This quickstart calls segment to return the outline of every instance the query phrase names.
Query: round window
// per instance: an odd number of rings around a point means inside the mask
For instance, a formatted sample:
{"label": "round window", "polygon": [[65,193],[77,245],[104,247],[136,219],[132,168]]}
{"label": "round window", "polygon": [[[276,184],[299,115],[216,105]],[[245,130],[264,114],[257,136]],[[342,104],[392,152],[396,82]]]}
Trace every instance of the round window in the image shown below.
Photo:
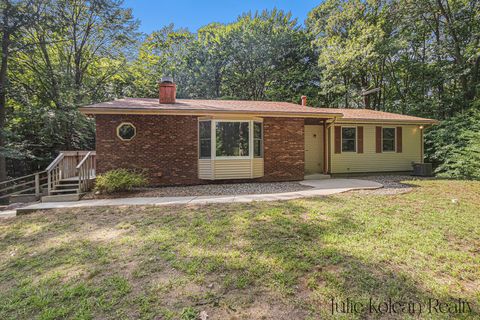
{"label": "round window", "polygon": [[130,123],[121,123],[117,128],[117,135],[121,140],[128,141],[133,139],[136,134],[136,129],[134,125]]}

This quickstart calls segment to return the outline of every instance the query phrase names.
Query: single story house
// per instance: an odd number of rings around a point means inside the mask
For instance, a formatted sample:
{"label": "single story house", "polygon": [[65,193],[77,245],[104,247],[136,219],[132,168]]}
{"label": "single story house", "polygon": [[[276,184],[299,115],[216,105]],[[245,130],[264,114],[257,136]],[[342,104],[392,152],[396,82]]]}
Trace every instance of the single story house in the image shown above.
{"label": "single story house", "polygon": [[423,131],[425,127],[436,123],[436,120],[364,109],[345,109],[308,107],[304,96],[301,105],[284,102],[216,100],[192,100],[176,99],[176,85],[171,81],[159,83],[159,99],[127,98],[81,107],[83,114],[94,116],[96,121],[96,150],[97,174],[116,168],[142,169],[146,171],[152,185],[172,185],[203,184],[215,181],[287,181],[302,180],[307,174],[340,174],[382,172],[404,172],[411,171],[413,163],[423,162]]}

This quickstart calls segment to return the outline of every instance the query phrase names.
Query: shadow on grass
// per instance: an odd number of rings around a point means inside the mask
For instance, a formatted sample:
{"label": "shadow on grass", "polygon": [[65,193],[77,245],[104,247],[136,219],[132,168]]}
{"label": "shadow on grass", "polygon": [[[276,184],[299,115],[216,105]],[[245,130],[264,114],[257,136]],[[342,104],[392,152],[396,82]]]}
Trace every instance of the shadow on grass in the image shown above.
{"label": "shadow on grass", "polygon": [[[256,299],[272,298],[262,307],[272,313],[270,318],[285,319],[291,318],[289,313],[275,314],[275,308],[283,308],[288,304],[298,318],[331,316],[330,300],[367,302],[371,298],[378,303],[390,300],[424,302],[433,297],[446,302],[456,298],[446,291],[437,296],[432,294],[430,288],[397,266],[376,258],[375,250],[365,253],[356,248],[347,249],[340,242],[347,237],[358,237],[365,233],[366,225],[352,216],[349,200],[340,196],[284,202],[161,208],[156,207],[77,210],[73,213],[57,212],[46,215],[37,214],[6,223],[12,227],[3,235],[0,247],[3,252],[11,252],[12,248],[19,248],[13,256],[3,256],[0,267],[0,317],[5,318],[39,317],[48,318],[81,317],[178,318],[183,310],[207,301],[208,312],[217,313],[218,298],[211,299],[210,295],[230,300],[235,309],[249,311]],[[347,317],[367,318],[380,316],[365,310]],[[109,232],[114,236],[104,238],[91,236]],[[61,238],[67,233],[66,241],[55,245],[56,238]],[[79,274],[72,276],[72,268],[82,269]],[[132,270],[124,271],[123,266],[132,264]],[[450,317],[445,314],[434,314],[430,317]],[[248,303],[243,301],[246,295],[251,298]],[[390,318],[406,316],[390,314]],[[213,282],[215,290],[207,289]],[[383,240],[381,234],[378,238],[379,245]],[[262,292],[263,298],[254,292]]]}

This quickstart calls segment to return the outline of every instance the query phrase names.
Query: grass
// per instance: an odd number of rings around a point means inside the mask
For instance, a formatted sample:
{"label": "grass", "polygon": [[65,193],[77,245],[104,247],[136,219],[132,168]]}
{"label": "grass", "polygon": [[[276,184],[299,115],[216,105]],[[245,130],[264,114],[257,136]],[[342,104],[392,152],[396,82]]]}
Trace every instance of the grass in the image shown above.
{"label": "grass", "polygon": [[[350,193],[327,197],[281,202],[200,206],[194,207],[146,207],[100,208],[48,211],[0,221],[0,319],[93,319],[197,319],[200,311],[205,311],[211,319],[418,318],[479,318],[480,293],[480,182],[431,180],[413,182],[416,187],[411,193],[396,195],[381,195]],[[451,303],[460,298],[468,302],[473,312],[456,314],[440,313],[403,314],[387,313],[381,315],[364,310],[357,313],[331,313],[331,297],[338,303],[347,300],[367,304],[370,298],[379,303],[387,300],[425,303],[431,298]]]}

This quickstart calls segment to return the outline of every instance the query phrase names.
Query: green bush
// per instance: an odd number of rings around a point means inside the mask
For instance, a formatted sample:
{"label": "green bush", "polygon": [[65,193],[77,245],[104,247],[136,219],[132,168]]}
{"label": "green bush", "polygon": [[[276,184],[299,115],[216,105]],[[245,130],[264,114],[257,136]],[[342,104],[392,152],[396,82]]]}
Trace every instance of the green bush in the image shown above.
{"label": "green bush", "polygon": [[472,110],[443,121],[440,125],[435,126],[425,135],[426,155],[427,161],[432,162],[436,168],[435,172],[438,176],[443,177],[466,179],[480,179],[480,111],[476,110]]}
{"label": "green bush", "polygon": [[142,187],[146,185],[147,181],[143,173],[140,173],[125,169],[116,169],[107,172],[96,177],[95,190],[104,193],[111,193],[131,190],[137,187]]}

